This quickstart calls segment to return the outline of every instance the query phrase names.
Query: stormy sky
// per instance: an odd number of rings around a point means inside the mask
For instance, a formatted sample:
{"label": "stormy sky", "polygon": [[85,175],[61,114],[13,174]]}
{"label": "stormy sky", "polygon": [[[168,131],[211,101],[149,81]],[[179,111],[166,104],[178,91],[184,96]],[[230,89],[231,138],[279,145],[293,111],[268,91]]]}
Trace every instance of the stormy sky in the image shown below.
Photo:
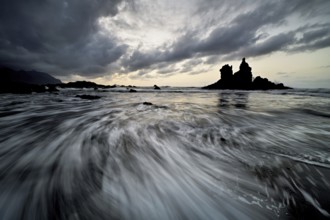
{"label": "stormy sky", "polygon": [[254,75],[258,75],[296,87],[330,87],[330,0],[272,0],[268,1],[258,0],[102,0],[2,0],[0,10],[0,65],[20,69],[28,70],[32,69],[49,73],[65,81],[85,79],[105,84],[168,85],[193,86],[201,86],[212,83],[219,78],[218,71],[222,65],[229,63],[237,70],[242,57],[246,57],[253,69]]}

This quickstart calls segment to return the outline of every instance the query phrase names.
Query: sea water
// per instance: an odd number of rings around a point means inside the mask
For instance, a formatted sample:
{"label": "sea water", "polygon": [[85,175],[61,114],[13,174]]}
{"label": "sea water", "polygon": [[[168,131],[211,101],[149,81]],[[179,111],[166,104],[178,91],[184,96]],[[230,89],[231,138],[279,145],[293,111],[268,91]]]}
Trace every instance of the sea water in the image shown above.
{"label": "sea water", "polygon": [[[244,91],[207,91],[194,88],[168,88],[160,90],[136,87],[137,93],[131,93],[125,88],[99,90],[77,89],[63,89],[56,93],[32,94],[28,95],[2,94],[0,98],[0,219],[289,219],[330,219],[330,90]],[[101,96],[96,100],[86,100],[75,96],[84,94]]]}

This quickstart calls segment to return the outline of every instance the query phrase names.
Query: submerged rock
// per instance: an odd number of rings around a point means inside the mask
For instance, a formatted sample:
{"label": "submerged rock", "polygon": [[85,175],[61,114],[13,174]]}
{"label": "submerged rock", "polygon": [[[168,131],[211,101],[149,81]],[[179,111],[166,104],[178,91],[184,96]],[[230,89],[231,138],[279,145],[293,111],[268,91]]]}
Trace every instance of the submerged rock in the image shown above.
{"label": "submerged rock", "polygon": [[131,93],[136,92],[138,91],[134,89],[130,89],[129,92]]}
{"label": "submerged rock", "polygon": [[83,99],[91,100],[100,99],[101,97],[100,96],[86,95],[76,95],[76,97]]}
{"label": "submerged rock", "polygon": [[150,105],[148,106],[154,105],[150,102],[143,102],[143,105]]}

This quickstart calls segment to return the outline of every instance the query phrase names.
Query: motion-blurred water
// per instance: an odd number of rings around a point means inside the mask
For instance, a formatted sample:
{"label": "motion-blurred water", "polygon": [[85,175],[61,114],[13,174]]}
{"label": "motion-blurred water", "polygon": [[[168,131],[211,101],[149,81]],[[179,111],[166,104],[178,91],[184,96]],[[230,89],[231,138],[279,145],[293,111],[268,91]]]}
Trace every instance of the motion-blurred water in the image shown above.
{"label": "motion-blurred water", "polygon": [[[260,92],[234,91],[207,91],[195,89],[169,88],[158,91],[139,87],[137,93],[129,93],[122,89],[98,91],[90,90],[62,90],[57,94],[43,94],[21,95],[6,94],[0,96],[0,219],[310,219],[330,219],[330,92],[326,90],[299,90]],[[96,100],[85,100],[75,97],[79,94],[99,95],[103,98]]]}

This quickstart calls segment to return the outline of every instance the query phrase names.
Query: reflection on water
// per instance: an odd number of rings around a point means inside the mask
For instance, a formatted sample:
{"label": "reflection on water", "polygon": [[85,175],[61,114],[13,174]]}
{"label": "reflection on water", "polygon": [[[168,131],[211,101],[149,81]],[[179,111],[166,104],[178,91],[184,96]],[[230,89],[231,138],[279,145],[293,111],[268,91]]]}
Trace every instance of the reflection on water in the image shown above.
{"label": "reflection on water", "polygon": [[[89,93],[96,95],[97,91],[63,90],[58,95],[42,94],[29,96],[7,95],[0,97],[0,219],[276,219],[329,218],[330,211],[328,194],[330,190],[329,179],[330,158],[329,149],[330,137],[329,99],[325,97],[298,96],[304,99],[295,99],[296,95],[250,92],[234,92],[230,91],[216,92],[151,92],[135,93],[103,92],[101,99],[92,101],[76,98],[76,94]],[[143,105],[150,101],[152,105]]]}
{"label": "reflection on water", "polygon": [[248,108],[248,104],[249,92],[245,91],[240,92],[236,92],[234,93],[230,91],[226,92],[220,92],[219,95],[219,105],[220,109],[223,108],[239,108],[246,109]]}

